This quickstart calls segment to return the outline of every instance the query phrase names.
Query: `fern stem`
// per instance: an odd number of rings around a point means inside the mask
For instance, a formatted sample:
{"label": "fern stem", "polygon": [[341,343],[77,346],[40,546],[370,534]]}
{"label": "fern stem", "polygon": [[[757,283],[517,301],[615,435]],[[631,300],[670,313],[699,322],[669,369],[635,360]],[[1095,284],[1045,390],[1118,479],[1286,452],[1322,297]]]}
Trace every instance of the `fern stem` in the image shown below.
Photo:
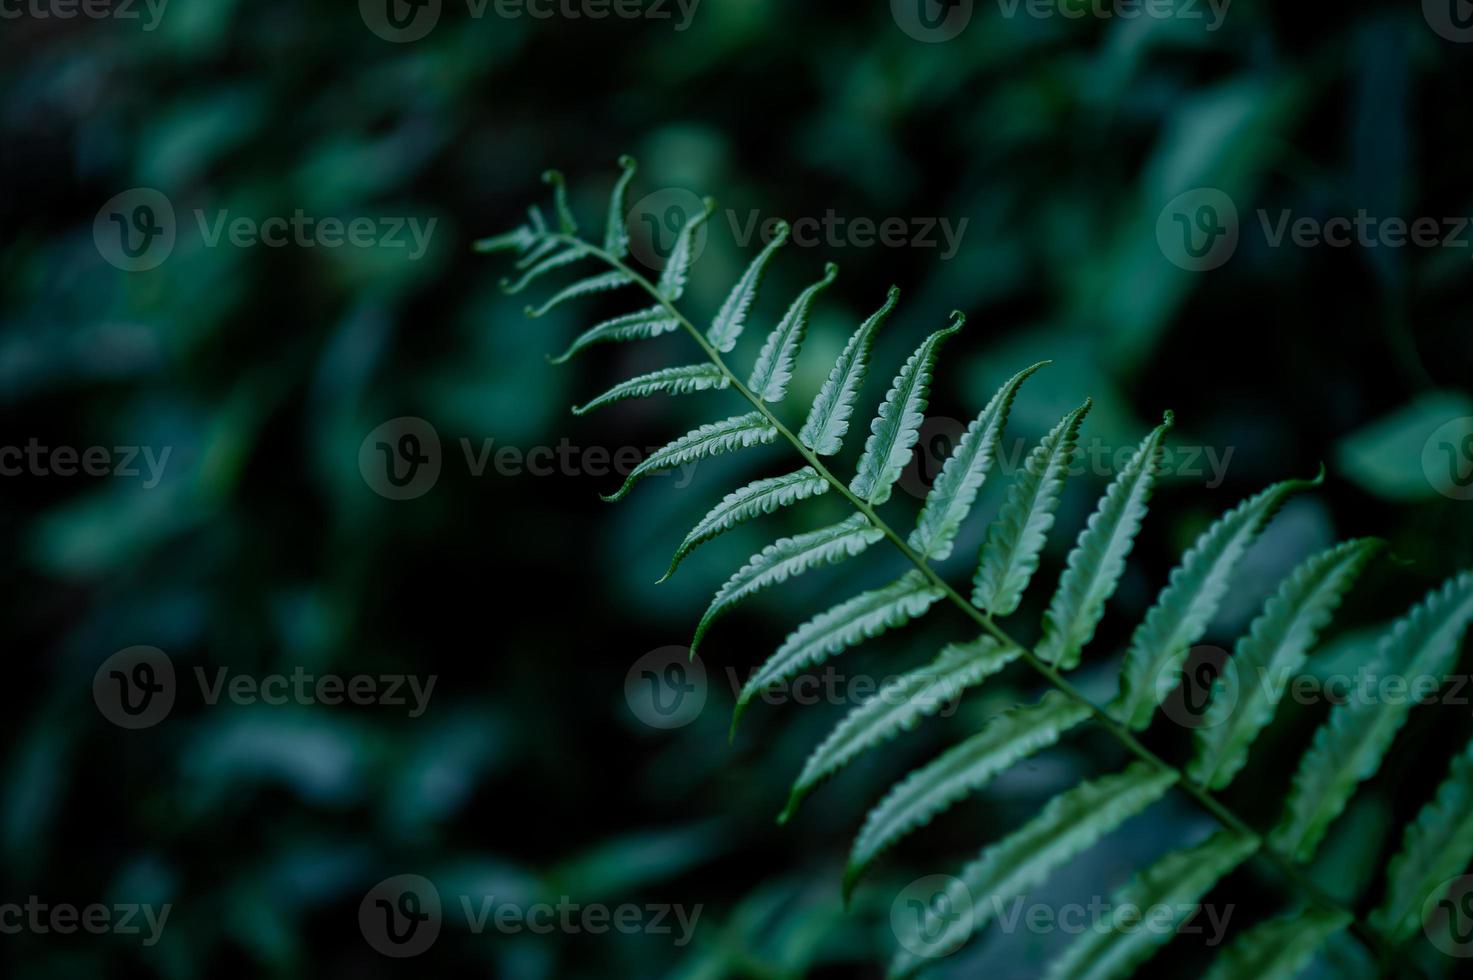
{"label": "fern stem", "polygon": [[[1020,652],[1020,658],[1052,686],[1090,711],[1096,721],[1131,753],[1145,763],[1176,778],[1176,786],[1227,829],[1260,840],[1262,836],[1206,788],[1144,746],[1133,733],[1061,675],[1057,670],[994,623],[992,616],[976,608],[937,573],[935,569],[877,514],[872,506],[854,494],[773,412],[770,407],[735,375],[700,330],[643,275],[609,252],[567,234],[552,234],[545,237],[584,248],[587,253],[625,274],[670,313],[729,381],[729,385],[756,409],[822,478],[883,533],[899,552],[957,607],[995,640]],[[1351,918],[1350,929],[1386,964],[1397,957],[1380,935],[1322,889],[1300,867],[1264,842],[1255,853],[1265,859],[1278,873],[1324,910]]]}

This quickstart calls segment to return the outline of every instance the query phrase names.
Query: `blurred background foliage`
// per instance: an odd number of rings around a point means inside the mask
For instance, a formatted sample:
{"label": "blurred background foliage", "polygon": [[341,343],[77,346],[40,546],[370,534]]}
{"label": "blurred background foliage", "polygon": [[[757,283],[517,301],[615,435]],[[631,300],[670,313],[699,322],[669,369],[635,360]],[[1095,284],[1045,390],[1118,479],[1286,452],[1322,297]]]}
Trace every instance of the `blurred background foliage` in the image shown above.
{"label": "blurred background foliage", "polygon": [[[1217,33],[1185,20],[1032,19],[984,2],[955,41],[922,45],[898,29],[884,3],[701,0],[691,23],[475,17],[455,2],[423,41],[390,45],[367,29],[351,3],[172,0],[159,24],[21,17],[1,25],[0,390],[8,445],[172,447],[164,479],[29,477],[0,479],[9,675],[0,789],[0,897],[174,903],[164,941],[147,950],[128,937],[4,936],[7,976],[509,976],[874,976],[891,946],[889,898],[915,876],[954,867],[1064,787],[1122,761],[1112,743],[1079,737],[1008,775],[889,858],[847,915],[838,902],[838,867],[865,809],[895,777],[1033,686],[1012,672],[819,792],[789,828],[773,824],[796,768],[844,708],[756,708],[727,747],[732,687],[802,618],[900,567],[888,554],[804,578],[720,624],[704,652],[711,694],[699,720],[673,733],[643,727],[623,701],[624,673],[643,652],[684,641],[710,590],[755,547],[833,512],[819,500],[709,544],[661,588],[651,587],[685,529],[730,487],[789,464],[780,447],[700,465],[688,487],[653,480],[616,509],[597,502],[613,476],[471,473],[460,445],[651,448],[722,411],[723,394],[628,405],[575,420],[565,410],[622,377],[690,355],[679,335],[550,367],[544,357],[618,302],[569,307],[533,322],[497,287],[506,267],[469,251],[472,239],[514,225],[549,165],[569,172],[574,206],[593,224],[623,151],[643,164],[632,198],[666,187],[713,194],[740,215],[967,218],[961,249],[826,247],[783,251],[735,363],[749,364],[769,320],[832,259],[842,272],[821,303],[787,408],[798,415],[848,332],[898,283],[903,303],[882,335],[859,414],[868,417],[895,365],[955,306],[971,316],[939,369],[932,413],[964,423],[1005,376],[1041,357],[1056,361],[1024,391],[1012,431],[1031,440],[1087,394],[1096,400],[1085,439],[1131,446],[1167,407],[1177,412],[1176,444],[1233,451],[1223,481],[1183,474],[1164,487],[1081,683],[1108,692],[1120,644],[1182,549],[1215,514],[1271,480],[1330,467],[1325,488],[1290,505],[1257,549],[1210,639],[1228,648],[1280,576],[1305,553],[1338,537],[1381,534],[1393,548],[1362,584],[1314,669],[1332,673],[1359,632],[1392,617],[1473,554],[1473,505],[1439,496],[1422,475],[1422,444],[1447,419],[1470,415],[1469,249],[1268,248],[1255,214],[1473,215],[1464,92],[1473,51],[1438,37],[1413,3],[1235,4]],[[375,881],[405,871],[431,876],[443,892],[535,901],[702,903],[695,941],[681,948],[662,936],[474,936],[452,925],[421,961],[378,958],[357,933],[357,902]],[[157,728],[122,733],[92,707],[91,677],[104,658],[135,643],[164,648],[182,671],[437,674],[431,709],[206,707],[188,698]],[[1465,711],[1413,717],[1399,760],[1363,791],[1315,870],[1337,892],[1369,882],[1470,726]],[[435,217],[431,248],[416,262],[395,249],[206,247],[188,217],[195,208],[251,215]],[[1158,250],[1154,225],[1165,201],[1200,185],[1223,189],[1244,217],[1238,254],[1211,274],[1178,270]],[[179,244],[157,270],[122,273],[100,258],[90,230],[103,201],[136,185],[161,189],[180,214]],[[371,493],[356,465],[366,432],[404,414],[429,419],[444,444],[444,472],[429,495],[397,503]],[[1142,856],[1207,829],[1202,815],[1174,801],[1129,825],[1037,895],[1048,902],[1107,892]],[[1229,802],[1264,825],[1322,707],[1283,712],[1255,756],[1268,765]],[[942,976],[1032,977],[1063,936],[993,933],[943,966]],[[850,657],[843,670],[884,675],[921,663],[964,626],[943,612]],[[687,302],[708,317],[748,257],[718,214]],[[1074,479],[1036,592],[1044,593],[1104,477]],[[1273,883],[1246,871],[1228,883],[1246,920],[1272,914],[1286,899]],[[1150,969],[1166,977],[1203,963],[1201,943],[1178,941]],[[932,426],[906,485],[922,489],[949,429]],[[975,518],[947,571],[964,578],[986,522]],[[1316,965],[1327,976],[1366,968],[1347,944]],[[1152,732],[1152,745],[1177,758],[1188,744],[1181,730]],[[1017,616],[1026,639],[1039,614],[1038,595]],[[900,522],[919,500],[901,493],[888,507]]]}

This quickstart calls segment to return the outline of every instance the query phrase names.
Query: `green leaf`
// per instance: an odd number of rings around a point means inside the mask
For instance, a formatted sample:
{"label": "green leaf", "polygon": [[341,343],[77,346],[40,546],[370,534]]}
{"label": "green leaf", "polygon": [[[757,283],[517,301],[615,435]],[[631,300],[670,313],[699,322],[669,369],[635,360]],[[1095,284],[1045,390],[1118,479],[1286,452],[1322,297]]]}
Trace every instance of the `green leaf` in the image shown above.
{"label": "green leaf", "polygon": [[862,323],[845,346],[820,390],[799,433],[799,440],[807,447],[820,456],[838,454],[848,428],[856,395],[865,377],[875,332],[889,315],[898,300],[899,290],[892,286],[883,306]]}
{"label": "green leaf", "polygon": [[583,415],[595,408],[626,399],[646,397],[659,393],[686,394],[700,391],[727,388],[730,379],[719,367],[710,362],[657,370],[620,383],[581,407],[575,406],[572,410],[575,415]]}
{"label": "green leaf", "polygon": [[564,288],[538,307],[528,306],[525,310],[526,315],[533,318],[541,317],[560,304],[569,300],[596,293],[608,291],[632,284],[633,280],[624,272],[616,270],[595,275],[576,282]]}
{"label": "green leaf", "polygon": [[[583,245],[573,245],[539,260],[530,266],[519,279],[514,281],[504,278],[501,282],[502,289],[510,296],[524,291],[532,282],[545,275],[589,256],[588,250]],[[556,248],[557,243],[550,243]]]}
{"label": "green leaf", "polygon": [[1067,566],[1043,620],[1043,636],[1035,651],[1040,658],[1066,671],[1078,665],[1083,647],[1092,639],[1106,603],[1118,584],[1146,511],[1160,459],[1162,440],[1175,421],[1168,411],[1162,424],[1153,430],[1107,489],[1067,559]]}
{"label": "green leaf", "polygon": [[[1084,783],[1053,798],[1034,819],[999,842],[986,848],[977,860],[968,864],[950,884],[951,900],[942,908],[973,908],[970,916],[954,916],[949,923],[931,907],[917,930],[920,937],[937,937],[933,948],[956,949],[987,924],[1003,901],[1021,897],[1048,879],[1050,875],[1132,817],[1139,814],[1164,795],[1177,781],[1176,772],[1163,772],[1138,761],[1121,772]],[[891,978],[909,977],[930,961],[908,951],[910,945],[891,962]]]}
{"label": "green leaf", "polygon": [[594,344],[652,338],[679,329],[679,321],[670,317],[665,309],[658,306],[607,320],[589,329],[576,338],[563,354],[550,359],[552,364],[562,364],[581,351]]}
{"label": "green leaf", "polygon": [[953,312],[953,326],[935,332],[922,343],[907,361],[895,378],[871,425],[871,432],[850,487],[852,493],[872,505],[881,504],[890,497],[894,483],[900,476],[917,440],[927,402],[934,364],[940,344],[960,329],[966,318],[959,312]]}
{"label": "green leaf", "polygon": [[[1168,854],[1116,892],[1109,906],[1117,912],[1109,918],[1110,930],[1094,929],[1081,934],[1049,968],[1048,980],[1112,980],[1129,976],[1133,970],[1152,956],[1198,908],[1202,897],[1219,881],[1259,849],[1259,839],[1224,831],[1197,846]],[[1172,928],[1163,929],[1157,924],[1169,919]],[[1134,907],[1137,916],[1124,914]],[[1147,916],[1151,925],[1141,925]]]}
{"label": "green leaf", "polygon": [[603,250],[616,258],[624,258],[628,253],[629,237],[626,225],[626,205],[627,189],[637,169],[636,161],[628,155],[622,155],[618,162],[623,171],[617,180],[611,195],[608,210]]}
{"label": "green leaf", "polygon": [[1246,763],[1252,742],[1273,717],[1283,692],[1299,671],[1322,629],[1329,624],[1345,593],[1383,543],[1374,539],[1357,539],[1340,544],[1307,559],[1288,576],[1236,646],[1232,660],[1236,674],[1235,697],[1226,697],[1221,682],[1201,728],[1196,731],[1197,751],[1188,771],[1192,779],[1213,790],[1225,788]]}
{"label": "green leaf", "polygon": [[570,236],[577,236],[578,226],[575,218],[568,204],[564,176],[557,170],[549,169],[543,173],[543,182],[553,186],[555,210],[558,217],[561,233]]}
{"label": "green leaf", "polygon": [[918,570],[913,569],[888,586],[868,591],[844,601],[807,621],[791,633],[772,657],[757,670],[744,686],[737,699],[731,725],[733,737],[739,719],[752,699],[770,685],[786,680],[855,645],[898,627],[923,614],[945,594]]}
{"label": "green leaf", "polygon": [[[1373,775],[1411,710],[1411,697],[1366,697],[1354,691],[1349,699],[1333,708],[1326,722],[1317,730],[1310,749],[1302,756],[1283,816],[1270,836],[1270,843],[1282,853],[1300,862],[1310,859],[1328,827],[1341,812],[1358,784]],[[1473,572],[1464,572],[1432,592],[1397,623],[1381,641],[1374,658],[1366,667],[1368,677],[1400,676],[1412,683],[1427,677],[1442,681],[1456,662],[1462,636],[1473,616]]]}
{"label": "green leaf", "polygon": [[887,682],[879,691],[852,710],[809,757],[794,785],[778,823],[786,823],[813,789],[863,753],[913,729],[924,718],[935,715],[967,689],[976,686],[1022,654],[1016,646],[1002,646],[986,635],[971,642],[947,645],[932,663]]}
{"label": "green leaf", "polygon": [[956,536],[967,517],[992,465],[1014,399],[1021,384],[1036,371],[1050,362],[1042,361],[1012,376],[993,396],[978,417],[974,419],[951,455],[947,458],[924,503],[908,544],[927,558],[943,560],[951,554]]}
{"label": "green leaf", "polygon": [[1083,405],[1067,415],[1042,441],[1030,455],[1023,470],[1010,487],[1008,495],[981,548],[978,567],[974,577],[973,604],[998,618],[1016,611],[1036,569],[1061,497],[1063,486],[1074,457],[1080,425],[1093,405],[1088,398]]}
{"label": "green leaf", "polygon": [[1260,923],[1241,936],[1217,957],[1203,980],[1291,980],[1301,972],[1330,937],[1352,923],[1354,918],[1343,912],[1333,912],[1310,908]]}
{"label": "green leaf", "polygon": [[680,564],[697,546],[746,521],[799,501],[828,492],[830,484],[813,469],[805,466],[799,470],[782,476],[757,480],[727,495],[698,522],[678,548],[661,582],[669,578]]}
{"label": "green leaf", "polygon": [[622,499],[636,482],[651,473],[680,466],[698,460],[737,449],[771,442],[777,438],[777,431],[760,413],[752,412],[713,423],[703,425],[650,454],[632,470],[619,490],[603,499],[610,502]]}
{"label": "green leaf", "polygon": [[489,253],[510,250],[525,252],[537,241],[537,236],[529,225],[521,225],[510,231],[505,233],[480,239],[474,242],[472,248],[476,253]]}
{"label": "green leaf", "polygon": [[744,327],[748,315],[759,290],[768,264],[776,250],[786,243],[789,231],[787,223],[781,223],[770,241],[751,263],[727,296],[707,332],[707,340],[717,350],[724,353],[733,349]]}
{"label": "green leaf", "polygon": [[657,286],[657,292],[666,302],[673,303],[683,295],[693,257],[694,238],[698,229],[715,211],[715,201],[707,197],[703,202],[703,210],[689,219],[677,236],[663,268]]}
{"label": "green leaf", "polygon": [[767,338],[759,354],[747,386],[757,396],[770,403],[780,402],[785,396],[797,355],[805,337],[810,307],[817,294],[833,283],[839,269],[834,263],[827,263],[824,278],[803,290]]}
{"label": "green leaf", "polygon": [[1114,717],[1137,730],[1147,728],[1162,696],[1162,678],[1169,675],[1174,682],[1191,646],[1201,638],[1226,593],[1237,564],[1288,496],[1323,481],[1323,471],[1312,481],[1282,481],[1243,502],[1204,531],[1170,575],[1169,582],[1134,633],[1121,676],[1119,694],[1109,707]]}
{"label": "green leaf", "polygon": [[1409,939],[1422,924],[1424,905],[1448,880],[1465,872],[1473,858],[1473,742],[1452,760],[1448,776],[1438,789],[1434,799],[1424,806],[1415,821],[1407,827],[1401,849],[1388,867],[1386,896],[1381,905],[1371,916],[1370,924],[1394,945]]}
{"label": "green leaf", "polygon": [[780,539],[753,556],[721,587],[699,623],[692,644],[692,655],[716,618],[750,595],[816,567],[835,564],[860,553],[883,537],[884,533],[863,515],[857,513],[842,521],[818,530]]}
{"label": "green leaf", "polygon": [[1091,716],[1090,709],[1058,692],[1049,692],[1036,704],[1013,707],[990,720],[979,733],[956,745],[902,780],[871,810],[853,846],[845,874],[844,891],[846,898],[867,868],[884,851],[1017,762],[1056,742],[1062,733]]}

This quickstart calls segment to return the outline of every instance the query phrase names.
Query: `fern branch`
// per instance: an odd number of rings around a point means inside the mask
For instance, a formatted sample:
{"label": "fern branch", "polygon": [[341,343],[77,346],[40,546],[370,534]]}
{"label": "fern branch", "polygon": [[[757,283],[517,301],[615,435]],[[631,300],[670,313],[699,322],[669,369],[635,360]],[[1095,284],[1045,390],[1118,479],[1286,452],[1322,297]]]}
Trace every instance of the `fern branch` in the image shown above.
{"label": "fern branch", "polygon": [[[960,594],[867,503],[856,494],[772,412],[771,408],[735,374],[699,328],[653,282],[619,258],[576,237],[548,231],[545,238],[586,250],[584,254],[603,262],[622,273],[663,307],[728,379],[729,387],[750,404],[821,478],[872,524],[949,602],[1000,643],[1018,650],[1020,659],[1058,691],[1087,710],[1095,721],[1141,762],[1176,778],[1176,786],[1226,829],[1249,838],[1259,838],[1259,833],[1218,799],[1210,791],[1143,745],[1132,731],[1062,676],[1057,669],[1010,635]],[[1348,919],[1352,931],[1385,962],[1392,954],[1384,939],[1305,874],[1291,859],[1266,843],[1254,853],[1272,865],[1277,873],[1324,911]]]}

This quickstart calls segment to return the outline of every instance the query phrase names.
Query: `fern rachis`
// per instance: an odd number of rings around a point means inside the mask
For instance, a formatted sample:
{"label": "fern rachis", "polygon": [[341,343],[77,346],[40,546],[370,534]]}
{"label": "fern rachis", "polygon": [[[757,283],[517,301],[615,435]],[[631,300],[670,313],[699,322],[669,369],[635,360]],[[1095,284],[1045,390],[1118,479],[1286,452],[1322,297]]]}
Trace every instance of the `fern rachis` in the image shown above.
{"label": "fern rachis", "polygon": [[[774,412],[801,346],[809,305],[834,279],[834,268],[801,295],[770,337],[747,385],[725,364],[781,235],[752,263],[705,334],[676,305],[690,273],[690,238],[715,205],[686,223],[656,284],[626,264],[620,202],[634,165],[625,160],[602,249],[579,237],[559,178],[552,178],[559,230],[552,231],[535,211],[530,225],[481,244],[482,250],[515,249],[531,259],[515,289],[588,257],[609,269],[559,292],[550,302],[632,285],[655,301],[631,331],[592,340],[631,340],[679,328],[694,340],[710,362],[638,378],[609,393],[619,398],[728,388],[745,400],[750,411],[694,430],[650,456],[640,474],[658,465],[781,439],[805,464],[798,472],[754,483],[723,500],[682,543],[670,571],[692,547],[746,520],[831,489],[855,511],[848,521],[778,541],[757,554],[722,587],[696,632],[698,642],[716,616],[747,596],[815,566],[849,558],[884,539],[915,568],[893,585],[840,603],[796,630],[741,698],[738,713],[762,683],[787,676],[924,613],[942,599],[966,615],[993,647],[976,647],[969,665],[952,650],[937,661],[964,686],[973,686],[1014,658],[1023,661],[1054,690],[1038,705],[1001,714],[980,733],[914,773],[875,809],[857,845],[846,888],[879,853],[972,787],[1080,723],[1093,722],[1121,743],[1149,778],[1083,783],[1073,795],[1145,787],[1139,806],[1174,786],[1221,823],[1224,832],[1195,848],[1168,854],[1122,893],[1170,895],[1194,902],[1242,860],[1261,859],[1314,905],[1312,939],[1286,944],[1281,919],[1250,931],[1220,958],[1213,975],[1235,976],[1250,963],[1291,970],[1331,933],[1347,926],[1387,963],[1406,936],[1406,897],[1430,877],[1436,841],[1455,838],[1458,861],[1473,858],[1473,834],[1451,816],[1457,801],[1473,795],[1473,766],[1455,765],[1436,806],[1429,804],[1420,834],[1408,834],[1405,857],[1392,866],[1391,904],[1374,929],[1324,893],[1298,865],[1359,782],[1375,771],[1400,726],[1401,716],[1376,714],[1372,737],[1356,745],[1356,762],[1317,797],[1313,774],[1302,774],[1280,828],[1265,838],[1216,798],[1209,785],[1229,780],[1274,706],[1254,703],[1252,717],[1232,726],[1222,740],[1198,739],[1199,756],[1184,773],[1145,747],[1133,733],[1149,724],[1161,702],[1160,679],[1171,676],[1208,625],[1239,560],[1286,495],[1312,483],[1279,483],[1224,515],[1190,549],[1134,635],[1114,703],[1098,706],[1066,679],[1114,592],[1146,510],[1170,413],[1109,487],[1072,553],[1045,619],[1044,639],[1037,652],[1013,640],[993,618],[1016,609],[1036,563],[1086,404],[1064,419],[1036,451],[979,558],[976,606],[945,581],[929,562],[945,555],[987,472],[1013,396],[1037,364],[1003,385],[943,469],[908,540],[873,509],[888,497],[920,424],[939,346],[962,322],[930,336],[901,368],[875,418],[854,480],[845,482],[820,458],[839,452],[876,329],[895,304],[896,294],[852,336],[796,436]],[[1255,624],[1250,653],[1288,673],[1295,670],[1372,547],[1356,542],[1328,583],[1290,579]],[[1418,606],[1382,646],[1382,660],[1443,665],[1473,618],[1473,575],[1464,575]],[[784,813],[786,818],[813,787],[854,757],[925,717],[925,708],[862,705],[809,760]],[[1045,824],[1023,829],[989,851],[986,880],[1030,881],[1067,854],[1043,846]],[[1153,953],[1156,945],[1113,932],[1070,948],[1056,970],[1089,960],[1093,976],[1120,977]],[[1345,740],[1346,715],[1336,712],[1319,733],[1303,767]],[[1087,846],[1105,826],[1075,825],[1065,803],[1047,816]],[[932,688],[918,671],[894,688],[916,698]],[[1123,801],[1100,809],[1121,821],[1137,810]]]}

